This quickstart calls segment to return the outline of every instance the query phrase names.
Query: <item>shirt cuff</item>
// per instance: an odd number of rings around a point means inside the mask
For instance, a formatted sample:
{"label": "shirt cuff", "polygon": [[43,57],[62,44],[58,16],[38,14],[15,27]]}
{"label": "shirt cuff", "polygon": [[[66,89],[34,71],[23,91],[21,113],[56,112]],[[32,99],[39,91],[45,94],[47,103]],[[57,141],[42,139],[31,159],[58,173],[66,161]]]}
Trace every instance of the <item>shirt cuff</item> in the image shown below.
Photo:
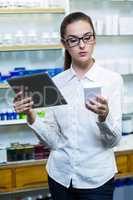
{"label": "shirt cuff", "polygon": [[41,129],[39,128],[43,125],[42,124],[44,125],[42,119],[37,116],[36,117],[36,118],[33,124],[29,124],[27,121],[27,125],[33,129],[36,130]]}
{"label": "shirt cuff", "polygon": [[98,119],[97,122],[96,122],[99,127],[105,127],[110,129],[111,130],[113,126],[113,119],[111,115],[112,114],[108,114],[105,121],[104,122],[100,122]]}

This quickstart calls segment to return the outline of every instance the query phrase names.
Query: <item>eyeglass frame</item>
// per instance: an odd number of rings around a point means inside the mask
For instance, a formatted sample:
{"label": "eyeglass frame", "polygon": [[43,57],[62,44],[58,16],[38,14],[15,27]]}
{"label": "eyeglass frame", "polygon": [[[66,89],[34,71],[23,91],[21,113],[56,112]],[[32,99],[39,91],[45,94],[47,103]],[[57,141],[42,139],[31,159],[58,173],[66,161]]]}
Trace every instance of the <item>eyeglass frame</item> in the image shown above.
{"label": "eyeglass frame", "polygon": [[[61,38],[62,43],[63,42],[66,42],[69,47],[71,48],[79,45],[81,40],[85,43],[83,44],[89,44],[89,43],[89,42],[86,42],[84,41],[84,37],[88,35],[86,34],[91,34],[88,36],[94,36],[94,37],[93,41],[95,40],[95,36],[97,35],[91,32],[89,32],[85,33],[82,37],[78,37],[74,35],[69,35],[69,37],[78,39],[78,43],[76,45],[72,46],[70,46],[68,42],[70,38],[66,39],[65,38]],[[90,44],[93,44],[93,42],[91,42],[90,43]]]}

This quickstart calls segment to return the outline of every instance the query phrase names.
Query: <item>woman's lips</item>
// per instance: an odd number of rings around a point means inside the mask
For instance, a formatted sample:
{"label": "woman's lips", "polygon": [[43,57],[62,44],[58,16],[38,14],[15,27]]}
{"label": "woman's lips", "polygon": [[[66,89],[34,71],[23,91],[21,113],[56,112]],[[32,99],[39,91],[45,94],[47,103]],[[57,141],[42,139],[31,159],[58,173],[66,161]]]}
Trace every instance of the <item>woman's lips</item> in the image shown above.
{"label": "woman's lips", "polygon": [[87,52],[79,52],[80,57],[85,57],[87,54]]}

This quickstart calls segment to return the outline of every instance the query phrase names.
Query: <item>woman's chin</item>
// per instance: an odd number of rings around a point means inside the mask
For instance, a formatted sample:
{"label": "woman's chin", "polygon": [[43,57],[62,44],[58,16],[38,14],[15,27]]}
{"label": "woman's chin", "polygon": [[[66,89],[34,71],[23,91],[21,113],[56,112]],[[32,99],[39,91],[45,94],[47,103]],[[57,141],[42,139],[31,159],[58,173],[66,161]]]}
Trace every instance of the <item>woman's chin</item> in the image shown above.
{"label": "woman's chin", "polygon": [[82,63],[86,63],[89,62],[89,58],[87,57],[80,57],[78,60],[78,62]]}

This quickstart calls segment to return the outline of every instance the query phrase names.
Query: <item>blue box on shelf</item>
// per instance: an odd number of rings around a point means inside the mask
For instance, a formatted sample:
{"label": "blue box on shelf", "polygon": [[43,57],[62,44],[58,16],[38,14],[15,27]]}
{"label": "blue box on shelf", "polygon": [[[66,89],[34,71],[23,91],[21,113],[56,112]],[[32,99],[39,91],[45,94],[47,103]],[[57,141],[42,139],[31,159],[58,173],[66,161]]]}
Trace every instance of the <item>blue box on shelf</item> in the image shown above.
{"label": "blue box on shelf", "polygon": [[2,75],[0,71],[0,82],[2,82]]}
{"label": "blue box on shelf", "polygon": [[18,113],[14,112],[7,112],[5,113],[6,115],[6,120],[16,120],[18,115]]}
{"label": "blue box on shelf", "polygon": [[9,74],[4,74],[6,75],[1,75],[0,80],[1,83],[5,83],[7,80],[7,79],[11,78],[11,75]]}
{"label": "blue box on shelf", "polygon": [[6,120],[6,114],[1,112],[0,115],[0,119],[1,121]]}
{"label": "blue box on shelf", "polygon": [[25,71],[27,69],[24,67],[15,67],[14,70],[17,71]]}
{"label": "blue box on shelf", "polygon": [[11,78],[12,77],[19,76],[23,76],[25,74],[24,71],[18,71],[20,70],[16,71],[18,70],[14,71],[10,71]]}
{"label": "blue box on shelf", "polygon": [[26,71],[25,67],[16,67],[16,69],[15,67],[13,71],[10,71],[10,73],[11,77],[18,76],[23,76],[25,73],[25,69]]}

